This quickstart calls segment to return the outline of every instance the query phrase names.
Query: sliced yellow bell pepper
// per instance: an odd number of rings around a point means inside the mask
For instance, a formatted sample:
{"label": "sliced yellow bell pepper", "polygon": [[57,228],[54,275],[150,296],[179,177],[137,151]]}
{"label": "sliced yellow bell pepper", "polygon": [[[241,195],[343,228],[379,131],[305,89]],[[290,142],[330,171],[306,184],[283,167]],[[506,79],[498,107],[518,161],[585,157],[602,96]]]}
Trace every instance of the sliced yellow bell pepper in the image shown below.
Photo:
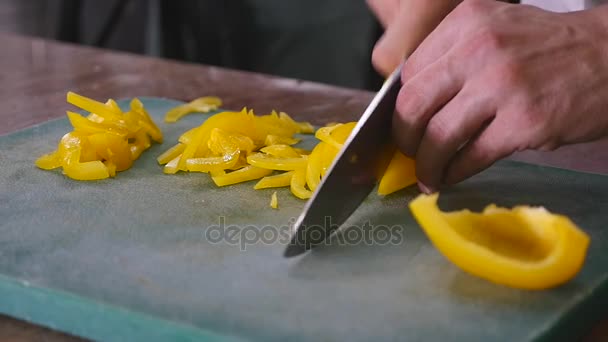
{"label": "sliced yellow bell pepper", "polygon": [[306,188],[306,168],[301,168],[296,170],[295,170],[294,174],[291,180],[290,187],[291,192],[297,197],[301,199],[307,199],[312,196],[312,192]]}
{"label": "sliced yellow bell pepper", "polygon": [[275,190],[271,196],[270,207],[274,209],[277,209],[278,207],[278,202],[277,193]]}
{"label": "sliced yellow bell pepper", "polygon": [[166,113],[164,121],[168,123],[172,123],[176,122],[184,116],[191,113],[207,113],[211,111],[216,110],[222,105],[222,101],[218,97],[209,96],[205,97],[198,98],[190,102],[176,107],[172,109]]}
{"label": "sliced yellow bell pepper", "polygon": [[284,172],[276,175],[270,176],[265,177],[259,180],[254,187],[255,190],[268,188],[285,187],[290,186],[292,177],[295,172],[293,171],[287,171],[289,172]]}
{"label": "sliced yellow bell pepper", "polygon": [[474,213],[467,210],[443,213],[437,205],[438,193],[430,195],[421,195],[411,202],[409,206],[413,215],[434,245],[447,259],[468,273],[495,283],[516,288],[535,290],[545,289],[557,286],[570,280],[579,272],[585,260],[590,237],[565,216],[551,213],[542,207],[517,206],[511,210],[490,205],[481,213]]}
{"label": "sliced yellow bell pepper", "polygon": [[321,173],[324,165],[326,153],[326,149],[333,147],[328,145],[324,142],[320,142],[320,143],[316,145],[309,156],[306,173],[306,183],[311,191],[315,191],[320,182],[322,176]]}
{"label": "sliced yellow bell pepper", "polygon": [[396,150],[387,168],[380,181],[378,188],[378,194],[386,196],[387,195],[396,192],[417,182],[415,171],[415,161],[412,159],[404,155],[401,151]]}
{"label": "sliced yellow bell pepper", "polygon": [[181,155],[185,149],[186,145],[182,143],[178,143],[157,157],[157,161],[160,165],[165,164],[169,162],[179,155]]}
{"label": "sliced yellow bell pepper", "polygon": [[289,137],[285,137],[273,135],[267,135],[265,139],[265,145],[267,146],[284,144],[282,145],[292,145],[296,144],[301,141],[300,139]]}
{"label": "sliced yellow bell pepper", "polygon": [[259,151],[275,157],[284,158],[298,158],[302,154],[292,147],[288,145],[279,144],[277,145],[272,145],[264,147]]}
{"label": "sliced yellow bell pepper", "polygon": [[212,176],[214,183],[218,186],[224,186],[253,180],[261,178],[269,175],[272,171],[272,170],[260,168],[250,165],[241,169],[222,175]]}
{"label": "sliced yellow bell pepper", "polygon": [[248,163],[257,167],[269,169],[274,170],[289,171],[299,169],[303,169],[305,170],[308,159],[308,156],[301,156],[294,158],[279,158],[271,156],[266,154],[260,153],[256,153],[247,157],[247,161]]}
{"label": "sliced yellow bell pepper", "polygon": [[67,116],[74,130],[63,136],[54,152],[42,156],[36,160],[36,164],[39,168],[47,170],[62,167],[65,175],[76,180],[96,180],[115,176],[117,172],[130,168],[141,153],[151,146],[151,138],[157,142],[162,142],[162,134],[149,115],[141,102],[137,99],[131,100],[131,110],[124,113],[115,101],[110,99],[105,103],[96,101],[69,91],[66,98],[68,102],[90,113],[85,117],[71,111],[67,111]]}

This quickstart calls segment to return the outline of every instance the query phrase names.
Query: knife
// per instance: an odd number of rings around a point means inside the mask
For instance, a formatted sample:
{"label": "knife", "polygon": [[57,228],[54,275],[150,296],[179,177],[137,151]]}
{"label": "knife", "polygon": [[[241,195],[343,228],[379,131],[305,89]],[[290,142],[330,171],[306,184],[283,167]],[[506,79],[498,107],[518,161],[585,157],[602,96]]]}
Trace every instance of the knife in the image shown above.
{"label": "knife", "polygon": [[299,255],[325,242],[355,211],[376,186],[381,176],[386,169],[395,149],[391,136],[391,125],[397,96],[401,87],[401,64],[389,77],[367,107],[340,151],[293,226],[291,241],[285,250],[284,257],[291,257]]}

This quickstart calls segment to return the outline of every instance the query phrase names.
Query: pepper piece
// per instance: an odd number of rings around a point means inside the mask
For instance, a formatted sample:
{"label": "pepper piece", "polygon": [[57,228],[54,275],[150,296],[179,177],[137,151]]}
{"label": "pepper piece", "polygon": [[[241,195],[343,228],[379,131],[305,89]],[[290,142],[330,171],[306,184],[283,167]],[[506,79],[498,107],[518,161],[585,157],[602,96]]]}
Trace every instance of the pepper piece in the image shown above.
{"label": "pepper piece", "polygon": [[516,288],[535,290],[545,289],[557,286],[570,280],[579,272],[584,262],[590,240],[589,236],[565,216],[551,213],[542,207],[516,206],[511,210],[493,205],[488,205],[482,213],[474,213],[466,210],[443,213],[439,208],[437,202],[439,193],[429,195],[420,195],[409,204],[411,212],[436,248],[450,261],[468,273],[495,283]]}
{"label": "pepper piece", "polygon": [[295,172],[293,171],[289,171],[277,175],[269,176],[263,178],[258,181],[254,187],[255,190],[268,188],[283,187],[290,186],[292,178]]}
{"label": "pepper piece", "polygon": [[385,196],[400,190],[416,183],[417,179],[415,173],[415,161],[412,159],[404,155],[401,151],[396,150],[387,168],[380,181],[378,188],[378,194]]}
{"label": "pepper piece", "polygon": [[176,122],[186,115],[192,113],[206,113],[211,111],[216,110],[223,104],[220,98],[211,96],[207,96],[198,98],[190,102],[173,108],[167,112],[165,116],[164,121],[168,123],[172,123]]}
{"label": "pepper piece", "polygon": [[274,209],[277,209],[278,207],[278,202],[277,193],[275,190],[271,196],[270,207]]}

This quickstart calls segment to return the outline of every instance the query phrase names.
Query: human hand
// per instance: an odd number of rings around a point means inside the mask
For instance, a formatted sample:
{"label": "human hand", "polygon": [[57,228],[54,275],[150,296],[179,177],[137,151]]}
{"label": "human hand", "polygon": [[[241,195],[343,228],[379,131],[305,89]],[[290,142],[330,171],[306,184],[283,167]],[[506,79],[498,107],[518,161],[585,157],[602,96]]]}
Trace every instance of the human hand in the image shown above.
{"label": "human hand", "polygon": [[552,150],[562,145],[591,141],[608,134],[608,5],[591,10],[568,13],[552,13],[530,6],[507,4],[491,0],[466,0],[447,16],[441,24],[425,39],[405,63],[402,72],[403,85],[398,98],[393,123],[393,133],[398,146],[408,156],[416,158],[416,171],[421,190],[428,193],[438,190],[441,185],[457,183],[485,169],[498,160],[518,151],[529,149]]}
{"label": "human hand", "polygon": [[375,14],[381,24],[385,28],[385,32],[374,48],[372,55],[372,62],[377,71],[386,77],[398,66],[405,57],[410,55],[420,43],[461,0],[367,0],[368,5]]}

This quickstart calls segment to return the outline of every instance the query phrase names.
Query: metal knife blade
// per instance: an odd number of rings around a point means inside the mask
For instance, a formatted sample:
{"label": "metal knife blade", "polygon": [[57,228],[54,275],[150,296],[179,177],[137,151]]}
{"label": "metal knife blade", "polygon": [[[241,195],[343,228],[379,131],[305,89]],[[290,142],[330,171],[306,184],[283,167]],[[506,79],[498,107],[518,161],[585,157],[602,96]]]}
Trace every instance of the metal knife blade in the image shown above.
{"label": "metal knife blade", "polygon": [[307,203],[303,211],[292,228],[292,238],[284,253],[284,257],[292,257],[301,254],[322,243],[344,223],[360,205],[375,187],[380,177],[386,169],[394,151],[391,135],[391,123],[397,97],[401,86],[400,77],[401,65],[392,73],[372,100],[347,139],[341,151],[337,156],[332,165]]}

